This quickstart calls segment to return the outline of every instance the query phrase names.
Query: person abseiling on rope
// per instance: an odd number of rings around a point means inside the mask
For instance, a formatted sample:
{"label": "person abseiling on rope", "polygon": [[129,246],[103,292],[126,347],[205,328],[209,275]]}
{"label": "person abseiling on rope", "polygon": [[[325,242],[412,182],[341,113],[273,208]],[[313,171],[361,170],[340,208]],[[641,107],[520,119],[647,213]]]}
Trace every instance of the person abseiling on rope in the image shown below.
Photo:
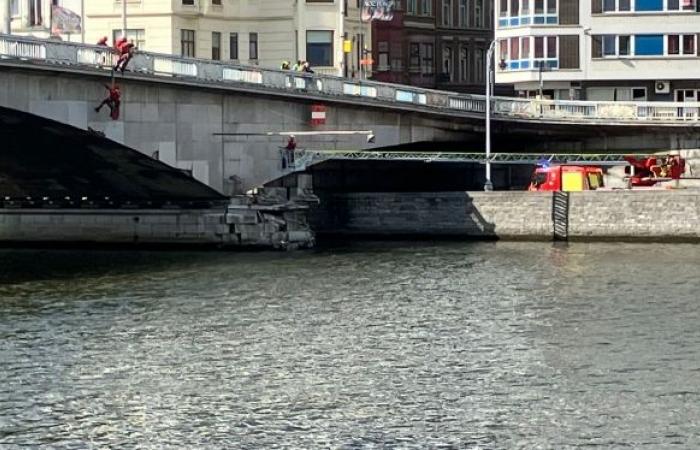
{"label": "person abseiling on rope", "polygon": [[101,46],[108,46],[108,42],[107,44],[108,39],[105,35],[104,37],[100,38],[97,43],[96,45]]}
{"label": "person abseiling on rope", "polygon": [[112,86],[106,85],[103,86],[108,90],[108,95],[95,109],[96,112],[99,112],[103,106],[107,105],[110,110],[110,116],[112,120],[118,120],[120,112],[120,105],[121,93],[118,85],[112,83]]}

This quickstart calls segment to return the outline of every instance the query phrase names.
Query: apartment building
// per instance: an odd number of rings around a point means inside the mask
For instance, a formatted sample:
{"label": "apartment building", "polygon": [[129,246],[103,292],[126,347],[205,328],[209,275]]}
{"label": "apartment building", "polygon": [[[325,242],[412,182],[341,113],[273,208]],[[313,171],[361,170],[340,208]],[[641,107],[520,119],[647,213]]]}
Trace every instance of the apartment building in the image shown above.
{"label": "apartment building", "polygon": [[698,101],[700,97],[700,3],[696,0],[499,0],[494,19],[497,44],[496,55],[496,83],[512,83],[519,95],[531,97],[542,95],[546,98],[630,101]]}
{"label": "apartment building", "polygon": [[[348,66],[359,67],[359,59],[343,54],[343,41],[352,36],[364,36],[370,33],[369,27],[361,25],[358,1],[338,0],[127,0],[127,37],[134,39],[138,47],[146,51],[258,65],[268,68],[278,68],[282,61],[308,60],[317,72],[341,75]],[[86,33],[91,43],[103,36],[113,39],[121,35],[122,23],[122,0],[86,1]]]}
{"label": "apartment building", "polygon": [[397,10],[392,21],[373,21],[374,79],[409,84],[424,87],[467,92],[484,93],[486,51],[493,37],[492,16],[493,0],[403,0],[395,2]]}

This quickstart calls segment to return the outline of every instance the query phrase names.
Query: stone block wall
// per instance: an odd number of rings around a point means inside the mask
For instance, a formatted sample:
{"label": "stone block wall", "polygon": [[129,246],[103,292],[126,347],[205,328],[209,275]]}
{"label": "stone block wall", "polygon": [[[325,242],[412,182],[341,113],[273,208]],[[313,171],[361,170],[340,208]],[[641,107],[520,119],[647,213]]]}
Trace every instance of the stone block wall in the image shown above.
{"label": "stone block wall", "polygon": [[[401,235],[464,236],[480,238],[527,239],[552,239],[554,231],[552,215],[553,193],[513,191],[497,192],[383,193],[318,194],[322,201],[311,218],[316,232],[361,235]],[[570,239],[601,239],[700,240],[700,190],[643,190],[635,191],[618,190],[570,193],[568,229]]]}

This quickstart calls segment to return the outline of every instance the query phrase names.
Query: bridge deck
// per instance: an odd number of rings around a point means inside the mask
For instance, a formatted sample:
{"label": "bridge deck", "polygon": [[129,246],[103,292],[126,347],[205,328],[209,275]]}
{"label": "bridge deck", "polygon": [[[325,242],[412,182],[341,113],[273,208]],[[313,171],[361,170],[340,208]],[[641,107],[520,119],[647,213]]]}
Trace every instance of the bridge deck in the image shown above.
{"label": "bridge deck", "polygon": [[[484,96],[463,94],[369,81],[361,81],[330,76],[305,74],[158,54],[138,52],[130,64],[129,77],[148,79],[212,89],[226,89],[236,91],[320,101],[346,103],[371,107],[420,112],[441,116],[461,117],[471,120],[483,119],[486,107]],[[492,104],[493,118],[498,121],[615,126],[629,126],[700,127],[700,103],[554,101],[495,97]],[[0,35],[0,67],[20,67],[106,75],[115,61],[115,56],[109,48],[6,35]]]}

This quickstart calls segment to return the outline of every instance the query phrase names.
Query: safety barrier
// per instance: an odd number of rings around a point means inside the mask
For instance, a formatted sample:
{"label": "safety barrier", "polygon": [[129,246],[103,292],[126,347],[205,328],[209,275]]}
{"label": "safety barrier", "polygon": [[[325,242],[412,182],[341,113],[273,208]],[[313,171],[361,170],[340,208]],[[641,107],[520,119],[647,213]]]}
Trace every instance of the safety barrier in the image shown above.
{"label": "safety barrier", "polygon": [[[412,108],[439,113],[451,111],[465,113],[477,118],[486,112],[484,95],[461,94],[365,80],[359,82],[321,73],[300,74],[270,69],[145,52],[137,52],[129,66],[130,71],[157,76],[194,78],[210,85],[217,82],[223,86],[235,82],[259,85],[282,93],[302,91],[331,99],[362,97],[372,101],[375,105],[389,107],[410,104]],[[657,102],[606,102],[546,100],[500,97],[492,97],[492,113],[495,118],[580,123],[626,123],[685,124],[700,122],[700,102],[675,103]],[[98,67],[107,70],[116,63],[114,52],[104,47],[0,34],[0,58],[37,61],[52,64]]]}

